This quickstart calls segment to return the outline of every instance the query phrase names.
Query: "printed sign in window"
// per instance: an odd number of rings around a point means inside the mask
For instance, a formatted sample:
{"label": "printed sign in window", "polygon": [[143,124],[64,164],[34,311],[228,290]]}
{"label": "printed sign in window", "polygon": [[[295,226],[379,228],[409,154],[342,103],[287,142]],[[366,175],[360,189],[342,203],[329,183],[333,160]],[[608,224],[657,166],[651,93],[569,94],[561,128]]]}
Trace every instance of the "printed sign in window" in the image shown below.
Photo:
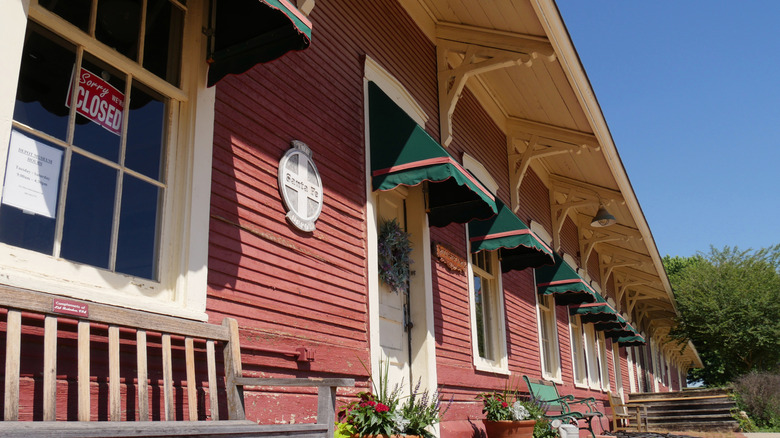
{"label": "printed sign in window", "polygon": [[[105,129],[117,135],[121,135],[124,103],[124,94],[118,90],[100,76],[81,67],[79,74],[79,80],[78,93],[76,97],[76,112],[96,123]],[[72,81],[67,95],[66,106],[70,107],[70,103],[72,99],[73,81]]]}
{"label": "printed sign in window", "polygon": [[2,203],[21,209],[26,212],[37,214],[50,218],[55,218],[61,165],[63,152],[57,148],[46,145],[17,131],[12,131],[3,190]]}

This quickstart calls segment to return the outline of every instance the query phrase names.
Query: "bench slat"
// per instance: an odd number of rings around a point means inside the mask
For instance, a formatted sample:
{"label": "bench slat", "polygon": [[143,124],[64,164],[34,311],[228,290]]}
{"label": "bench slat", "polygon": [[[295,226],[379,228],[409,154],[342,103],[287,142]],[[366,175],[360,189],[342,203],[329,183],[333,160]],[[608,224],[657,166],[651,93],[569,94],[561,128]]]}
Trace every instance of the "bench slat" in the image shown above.
{"label": "bench slat", "polygon": [[21,348],[21,312],[16,310],[9,310],[7,316],[6,354],[4,419],[7,421],[14,421],[18,419],[19,401],[20,356]]}
{"label": "bench slat", "polygon": [[321,424],[304,423],[300,424],[286,424],[258,425],[248,420],[227,420],[225,421],[191,421],[157,422],[17,422],[2,424],[2,437],[13,437],[28,438],[32,436],[39,438],[116,437],[139,436],[137,437],[184,436],[266,437],[264,438],[295,436],[299,437],[314,436],[322,436],[328,426]]}
{"label": "bench slat", "polygon": [[166,333],[162,335],[162,357],[163,379],[163,386],[165,418],[166,421],[171,421],[175,420],[175,416],[173,394],[172,363],[171,335]]}
{"label": "bench slat", "polygon": [[121,421],[120,379],[120,366],[119,362],[120,358],[119,349],[119,327],[115,325],[110,325],[108,331],[109,355],[109,417],[111,421]]}
{"label": "bench slat", "polygon": [[143,329],[136,332],[136,347],[137,373],[138,407],[139,421],[149,421],[149,408],[148,387],[147,352],[146,333]]}
{"label": "bench slat", "polygon": [[77,384],[78,400],[78,421],[89,421],[91,413],[90,408],[90,323],[81,319],[78,323],[77,347],[78,353],[78,360],[77,364],[78,368]]}
{"label": "bench slat", "polygon": [[58,322],[56,317],[47,315],[44,320],[44,352],[43,375],[43,421],[52,421],[56,420],[56,383],[57,359],[57,338]]}
{"label": "bench slat", "polygon": [[217,385],[216,367],[215,344],[213,340],[208,340],[206,344],[207,350],[207,366],[210,406],[212,420],[219,420],[218,396]]}
{"label": "bench slat", "polygon": [[197,391],[195,379],[194,340],[190,337],[185,337],[185,362],[187,386],[188,408],[189,420],[197,420],[198,416],[197,411]]}

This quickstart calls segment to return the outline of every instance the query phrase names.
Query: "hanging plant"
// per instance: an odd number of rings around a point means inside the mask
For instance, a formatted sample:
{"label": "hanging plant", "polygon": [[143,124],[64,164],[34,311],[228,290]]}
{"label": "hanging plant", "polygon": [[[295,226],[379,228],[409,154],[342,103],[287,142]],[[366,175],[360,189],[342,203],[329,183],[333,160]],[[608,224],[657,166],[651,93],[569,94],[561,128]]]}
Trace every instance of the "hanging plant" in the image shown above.
{"label": "hanging plant", "polygon": [[379,264],[379,274],[380,280],[386,284],[394,292],[398,293],[404,291],[407,286],[410,275],[410,265],[412,261],[409,256],[412,249],[409,235],[400,225],[396,219],[384,221],[380,224],[378,242]]}

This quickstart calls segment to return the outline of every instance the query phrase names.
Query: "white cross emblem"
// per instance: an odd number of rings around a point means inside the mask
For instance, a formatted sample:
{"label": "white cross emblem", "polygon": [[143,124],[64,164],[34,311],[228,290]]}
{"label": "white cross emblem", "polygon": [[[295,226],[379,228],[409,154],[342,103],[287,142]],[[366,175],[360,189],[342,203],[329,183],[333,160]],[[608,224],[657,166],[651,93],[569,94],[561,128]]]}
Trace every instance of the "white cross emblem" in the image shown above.
{"label": "white cross emblem", "polygon": [[322,184],[319,173],[312,159],[312,153],[310,148],[302,142],[295,140],[291,143],[291,148],[285,154],[279,162],[278,180],[280,192],[286,208],[288,212],[286,217],[292,224],[303,231],[312,232],[315,228],[315,222],[321,213],[323,201]]}

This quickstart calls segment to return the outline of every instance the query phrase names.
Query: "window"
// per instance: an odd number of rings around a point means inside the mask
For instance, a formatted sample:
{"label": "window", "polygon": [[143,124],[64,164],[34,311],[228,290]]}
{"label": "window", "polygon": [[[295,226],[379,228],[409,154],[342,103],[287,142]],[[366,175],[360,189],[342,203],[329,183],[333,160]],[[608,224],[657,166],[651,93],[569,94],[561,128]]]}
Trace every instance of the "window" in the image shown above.
{"label": "window", "polygon": [[580,386],[587,386],[587,379],[586,362],[584,349],[582,323],[579,315],[570,315],[570,325],[571,341],[574,384]]}
{"label": "window", "polygon": [[599,331],[597,336],[597,340],[599,353],[599,361],[600,377],[601,389],[604,391],[608,391],[610,388],[610,383],[608,369],[608,364],[607,351],[605,337],[603,332]]}
{"label": "window", "polygon": [[473,335],[472,339],[475,365],[479,369],[504,372],[508,371],[508,364],[506,356],[506,349],[503,299],[501,292],[499,262],[495,251],[482,251],[471,254],[472,290],[471,298]]}
{"label": "window", "polygon": [[[5,184],[0,205],[0,266],[9,267],[9,283],[95,300],[202,318],[205,300],[205,273],[192,273],[190,268],[205,268],[206,255],[189,254],[192,237],[207,231],[208,199],[190,204],[196,169],[200,178],[210,175],[210,159],[195,158],[196,152],[210,151],[211,129],[196,128],[207,138],[195,141],[188,131],[196,129],[195,117],[213,120],[213,106],[196,113],[194,102],[214,91],[205,91],[205,67],[184,69],[189,64],[203,65],[201,38],[184,38],[201,30],[201,1],[141,0],[116,3],[93,0],[68,1],[38,0],[30,5],[8,143],[2,153]],[[202,89],[184,84],[203,84]],[[207,214],[194,219],[196,211]],[[204,243],[206,237],[194,237]]]}
{"label": "window", "polygon": [[555,301],[553,295],[547,295],[541,296],[537,293],[537,306],[539,326],[539,333],[541,353],[542,370],[545,378],[558,381],[561,381],[560,361],[555,306]]}
{"label": "window", "polygon": [[624,399],[623,378],[622,374],[621,361],[618,343],[613,340],[612,344],[612,354],[613,366],[615,378],[616,390],[620,397],[622,402]]}
{"label": "window", "polygon": [[601,388],[600,381],[600,372],[598,354],[598,346],[596,340],[596,336],[593,324],[585,324],[584,328],[585,338],[585,348],[587,365],[588,383],[591,389],[595,389],[597,390]]}

